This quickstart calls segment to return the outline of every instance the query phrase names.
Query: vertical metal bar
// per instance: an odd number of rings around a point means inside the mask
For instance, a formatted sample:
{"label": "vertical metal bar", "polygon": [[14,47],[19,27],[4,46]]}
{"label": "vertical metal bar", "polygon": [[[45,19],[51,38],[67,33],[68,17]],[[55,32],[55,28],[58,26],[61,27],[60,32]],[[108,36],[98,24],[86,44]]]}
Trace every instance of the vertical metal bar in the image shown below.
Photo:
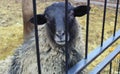
{"label": "vertical metal bar", "polygon": [[105,0],[104,4],[104,8],[103,21],[102,30],[101,43],[101,48],[103,45],[104,33],[105,22],[106,14],[107,1],[108,0]]}
{"label": "vertical metal bar", "polygon": [[90,0],[87,0],[87,7],[88,5],[87,12],[88,10],[86,21],[87,19],[86,24],[86,43],[85,48],[86,46],[85,51],[85,59],[87,59],[88,49],[88,42],[89,30],[89,10],[90,4]]}
{"label": "vertical metal bar", "polygon": [[[115,74],[116,68],[117,67],[113,66],[113,74]],[[116,60],[115,58],[114,60],[112,61],[116,63],[115,59]]]}
{"label": "vertical metal bar", "polygon": [[110,63],[110,67],[109,74],[112,74],[112,60]]}
{"label": "vertical metal bar", "polygon": [[116,9],[115,18],[114,27],[114,31],[113,36],[115,36],[116,28],[118,15],[118,10],[119,4],[119,0],[117,0]]}
{"label": "vertical metal bar", "polygon": [[118,61],[119,63],[118,70],[118,74],[120,74],[120,60]]}
{"label": "vertical metal bar", "polygon": [[33,0],[33,9],[34,17],[35,29],[35,37],[36,45],[36,49],[37,61],[38,70],[38,74],[41,74],[41,69],[40,62],[40,58],[39,47],[39,43],[38,32],[37,21],[36,8],[36,0]]}
{"label": "vertical metal bar", "polygon": [[68,38],[67,39],[68,35],[67,33],[68,29],[68,13],[67,15],[68,9],[68,0],[65,0],[65,35],[66,33],[65,40],[65,51],[66,55],[65,53],[66,65],[66,74],[68,74],[68,61],[69,57],[68,48],[68,40],[67,42]]}

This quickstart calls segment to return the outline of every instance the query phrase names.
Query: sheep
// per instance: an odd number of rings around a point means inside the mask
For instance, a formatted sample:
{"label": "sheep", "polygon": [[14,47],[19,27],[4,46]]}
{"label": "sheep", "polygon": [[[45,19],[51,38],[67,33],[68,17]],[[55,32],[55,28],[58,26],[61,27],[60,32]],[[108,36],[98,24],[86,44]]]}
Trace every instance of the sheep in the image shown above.
{"label": "sheep", "polygon": [[0,60],[0,74],[8,74],[8,71],[12,61],[11,58],[12,60],[13,56],[9,56],[3,60]]}
{"label": "sheep", "polygon": [[[54,3],[46,8],[44,13],[42,14],[38,14],[37,17],[37,23],[40,25],[38,30],[39,32],[39,38],[40,54],[41,68],[42,74],[65,74],[65,35],[66,37],[65,30],[65,3],[63,2],[56,2],[58,3]],[[84,54],[84,43],[82,39],[81,28],[80,24],[79,26],[78,24],[75,18],[75,17],[79,17],[84,15],[89,12],[87,10],[88,7],[90,11],[90,7],[84,6],[73,7],[69,2],[68,5],[68,24],[68,28],[67,35],[69,57],[68,59],[69,69],[79,61],[83,58]],[[26,42],[20,47],[16,50],[11,66],[9,70],[9,74],[37,74],[37,68],[36,53],[35,46],[34,31],[30,34],[34,36]],[[34,18],[33,16],[30,20],[30,22],[34,24]],[[79,74],[85,74],[84,70],[83,72],[79,72]]]}

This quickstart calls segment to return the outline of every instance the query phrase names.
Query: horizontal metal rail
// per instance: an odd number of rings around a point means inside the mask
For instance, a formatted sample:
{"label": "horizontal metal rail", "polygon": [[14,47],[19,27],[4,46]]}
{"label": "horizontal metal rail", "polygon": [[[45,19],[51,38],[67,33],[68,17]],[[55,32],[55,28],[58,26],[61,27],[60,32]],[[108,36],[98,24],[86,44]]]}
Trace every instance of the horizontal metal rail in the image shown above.
{"label": "horizontal metal rail", "polygon": [[[102,6],[104,6],[104,2],[97,1],[91,0],[90,3],[91,4]],[[108,2],[107,5],[107,7],[111,7],[116,8],[116,5],[117,4],[113,3]],[[73,0],[76,2],[80,3],[80,2],[84,3],[88,2],[85,0]],[[120,7],[120,6],[118,7],[119,9]]]}
{"label": "horizontal metal rail", "polygon": [[120,52],[120,45],[112,52],[101,62],[89,73],[91,74],[97,74],[102,70],[115,58]]}
{"label": "horizontal metal rail", "polygon": [[69,68],[68,74],[75,74],[80,71],[81,71],[95,59],[102,53],[111,45],[117,40],[120,38],[120,30],[116,32],[115,35],[116,36],[112,36],[105,41],[103,42],[103,46],[102,47],[100,46],[92,51],[93,52],[89,53],[87,59],[83,59],[80,61],[70,69]]}

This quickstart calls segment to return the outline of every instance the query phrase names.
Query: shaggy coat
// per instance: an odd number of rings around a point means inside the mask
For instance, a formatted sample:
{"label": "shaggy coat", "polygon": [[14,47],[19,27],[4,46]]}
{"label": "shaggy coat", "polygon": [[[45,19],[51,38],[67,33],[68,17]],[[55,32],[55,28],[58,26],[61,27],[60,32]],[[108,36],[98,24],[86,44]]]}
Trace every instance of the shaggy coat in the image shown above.
{"label": "shaggy coat", "polygon": [[[42,74],[65,74],[65,47],[62,43],[62,45],[57,44],[54,38],[56,34],[57,29],[55,24],[54,23],[50,21],[51,19],[47,20],[45,16],[47,13],[51,14],[50,11],[51,10],[55,9],[59,10],[59,8],[63,10],[64,12],[64,7],[65,3],[63,2],[59,2],[61,3],[55,3],[50,6],[47,8],[46,9],[44,14],[42,15],[37,15],[38,23],[39,24],[46,24],[44,25],[40,25],[39,28],[39,40],[40,54],[41,68]],[[34,36],[26,42],[20,47],[19,47],[15,53],[11,66],[9,72],[9,74],[36,74],[38,73],[37,69],[36,52],[34,35],[34,32],[33,32],[30,34]],[[84,52],[84,44],[82,40],[81,33],[81,26],[77,24],[76,19],[73,17],[79,16],[81,16],[87,13],[87,8],[86,6],[78,7],[75,9],[69,2],[68,10],[70,10],[74,11],[74,13],[72,19],[68,20],[69,27],[68,31],[70,38],[70,40],[68,42],[68,48],[69,56],[68,60],[69,64],[69,68],[70,68],[83,58]],[[83,12],[79,14],[80,10],[83,10]],[[33,19],[34,19],[33,17],[30,21],[33,23]],[[80,74],[84,74],[84,70],[83,72],[80,72]],[[53,26],[49,26],[52,24],[51,23],[55,25]],[[77,9],[82,8],[79,10]],[[59,13],[61,14],[65,13],[63,12],[64,13]],[[55,21],[55,18],[54,20],[51,21]],[[69,17],[70,19],[71,17],[71,16]],[[63,24],[65,23],[63,22],[62,22]]]}

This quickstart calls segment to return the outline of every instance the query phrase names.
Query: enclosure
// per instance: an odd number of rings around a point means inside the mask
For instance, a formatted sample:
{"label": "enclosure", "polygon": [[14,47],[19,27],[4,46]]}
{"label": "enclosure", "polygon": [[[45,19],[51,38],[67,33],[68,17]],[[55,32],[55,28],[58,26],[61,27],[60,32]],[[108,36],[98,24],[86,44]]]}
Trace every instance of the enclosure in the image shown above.
{"label": "enclosure", "polygon": [[[105,33],[104,34],[105,30],[105,27],[107,19],[106,20],[107,0],[104,1],[103,15],[102,24],[101,38],[100,45],[95,49],[91,51],[93,52],[88,53],[89,47],[88,49],[88,45],[89,39],[88,41],[89,35],[89,31],[90,13],[87,13],[86,20],[86,35],[85,44],[86,42],[85,49],[85,58],[79,62],[69,70],[68,69],[68,54],[67,41],[66,42],[66,46],[65,44],[66,50],[66,74],[75,74],[80,71],[81,71],[87,67],[89,67],[88,65],[92,62],[94,62],[96,58],[99,58],[97,57],[102,56],[102,52],[103,54],[106,49],[106,51],[108,50],[110,51],[106,57],[105,56],[104,60],[101,60],[100,58],[100,63],[99,61],[98,65],[96,65],[94,69],[89,72],[91,74],[98,74],[103,73],[108,74],[106,73],[113,74],[117,73],[119,74],[120,72],[119,73],[120,69],[119,71],[120,67],[120,63],[118,62],[120,62],[119,58],[120,60],[119,56],[120,50],[120,46],[115,46],[117,47],[115,48],[111,47],[112,44],[118,40],[119,40],[120,36],[120,30],[116,31],[117,25],[118,18],[119,14],[118,16],[119,10],[118,12],[119,6],[119,0],[116,1],[115,13],[114,17],[113,32],[112,36],[108,38],[104,39]],[[67,7],[68,1],[69,0],[65,0],[65,5],[66,3],[65,7],[66,5],[65,10],[66,10],[65,15],[66,19],[65,20],[67,21],[67,19],[68,14],[66,13],[67,11],[68,5]],[[89,7],[90,5],[90,0],[86,0],[88,1],[86,2],[88,6]],[[40,68],[38,65],[38,70],[40,70]],[[34,13],[34,17],[36,14],[37,13]],[[41,60],[38,60],[38,64],[39,62]],[[35,4],[36,3],[32,4],[35,5]],[[36,22],[35,26],[37,24]],[[67,26],[66,26],[66,30],[67,28]],[[67,23],[66,21],[66,25],[67,24]],[[34,9],[36,9],[35,7]],[[89,8],[88,9],[89,12]],[[118,44],[119,45],[119,41]],[[97,23],[96,24],[97,26]],[[66,34],[67,36],[67,33]],[[40,71],[39,72],[40,74]]]}
{"label": "enclosure", "polygon": [[[91,11],[84,17],[78,18],[77,19],[82,26],[82,32],[85,44],[85,57],[72,68],[71,69],[66,71],[66,74],[67,74],[68,71],[68,74],[75,74],[79,71],[86,69],[88,70],[89,74],[120,74],[120,24],[120,13],[119,0],[115,0],[111,2],[109,2],[110,0],[99,1],[103,4],[101,5],[100,3],[100,5],[96,3],[94,5],[94,2],[95,0],[80,1],[76,2],[78,0],[74,1],[70,0],[71,3],[76,6],[79,5],[87,5],[91,7]],[[38,11],[39,13],[43,12],[43,9],[47,6],[53,3],[53,2],[50,1],[48,2],[41,1],[43,2],[37,1],[37,5]],[[1,28],[1,32],[3,31],[6,29],[3,29],[8,27],[3,25],[0,28]],[[7,48],[1,48],[0,50],[2,50],[0,53],[4,53],[5,50],[7,50]],[[7,8],[4,9],[10,9],[11,11],[10,7],[12,7],[9,3]],[[5,16],[6,12],[0,12],[2,13],[0,14]],[[22,16],[19,12],[17,13],[21,15],[15,15],[18,16],[21,18],[22,18]],[[10,20],[5,20],[5,22],[0,22],[3,24],[8,21],[9,23],[9,21]],[[19,10],[17,10],[22,12],[20,7],[19,7],[20,5],[18,7]],[[13,18],[12,17],[10,21],[16,20]],[[116,6],[110,6],[110,4],[114,4]],[[67,5],[68,0],[65,0],[65,1]],[[2,17],[1,17],[1,20],[6,19]],[[14,2],[10,1],[12,5]],[[17,36],[21,36],[23,34],[21,34]],[[19,32],[23,30],[24,29],[19,29],[21,30]],[[15,13],[13,11],[12,15]],[[66,60],[67,60],[67,54],[66,56]],[[39,74],[40,74],[40,68],[39,70]],[[13,7],[17,6],[17,4],[14,6]],[[1,40],[2,40],[3,37],[1,37]],[[67,62],[66,61],[66,66],[67,66]],[[20,23],[16,23],[14,24],[18,24]],[[9,19],[9,18],[8,16],[7,19]],[[0,42],[4,42],[3,41],[0,41]],[[18,3],[19,5],[20,3],[19,2]],[[22,26],[20,26],[21,28],[22,28]],[[37,64],[40,65],[40,64],[41,63]],[[3,2],[5,1],[0,1]],[[38,62],[40,61],[39,59]],[[32,0],[34,1],[36,0]],[[42,12],[41,10],[42,8]],[[16,10],[12,10],[14,11]],[[22,24],[21,22],[20,24]],[[22,40],[21,38],[20,40]],[[10,36],[11,38],[11,35]],[[14,35],[13,36],[14,38]],[[2,46],[2,43],[1,44]],[[67,48],[66,49],[67,51]]]}

